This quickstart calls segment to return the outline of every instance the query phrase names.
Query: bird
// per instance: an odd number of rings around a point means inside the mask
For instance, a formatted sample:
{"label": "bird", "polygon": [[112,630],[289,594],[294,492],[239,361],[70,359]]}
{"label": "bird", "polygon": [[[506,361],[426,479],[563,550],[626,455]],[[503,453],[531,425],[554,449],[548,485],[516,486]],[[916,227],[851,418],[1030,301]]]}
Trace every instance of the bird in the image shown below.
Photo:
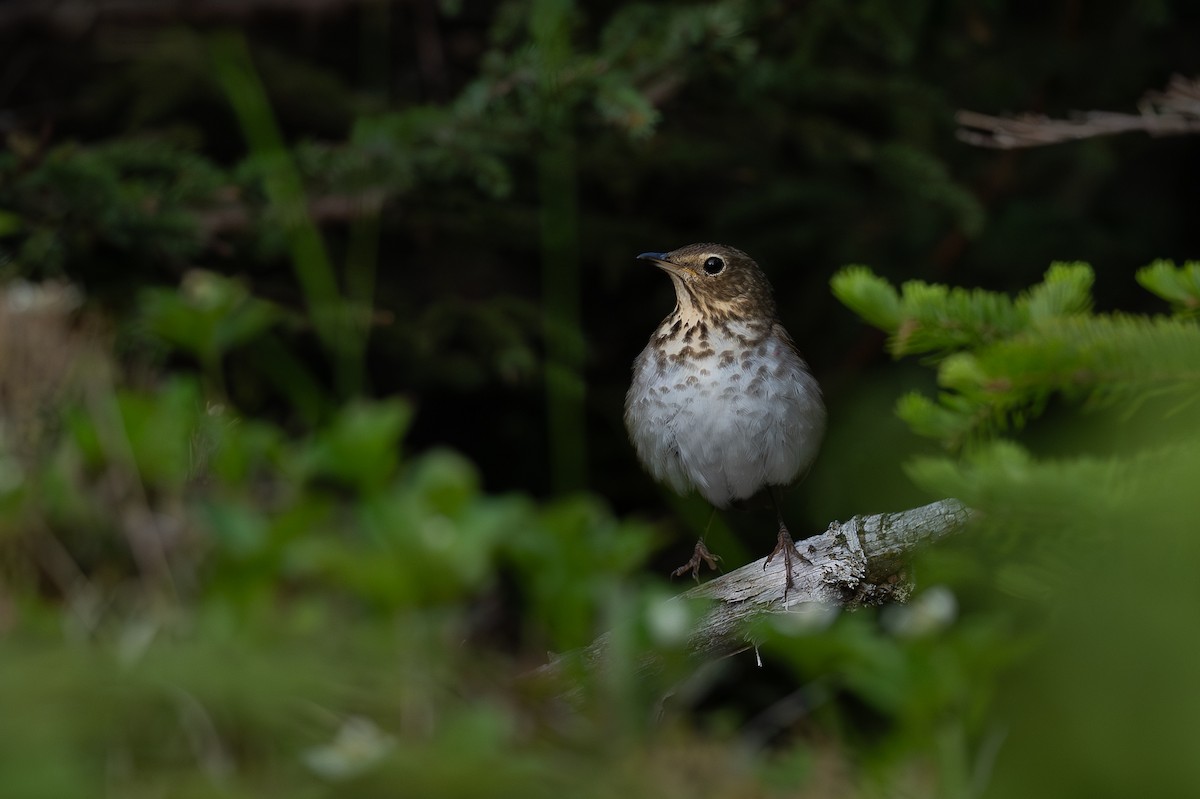
{"label": "bird", "polygon": [[[794,588],[793,559],[807,560],[796,548],[779,506],[778,491],[804,477],[816,457],[826,425],[826,411],[819,386],[789,333],[779,321],[771,284],[756,262],[742,250],[721,244],[697,243],[666,252],[645,252],[636,257],[662,269],[674,284],[676,308],[664,318],[634,361],[632,379],[625,400],[624,421],[638,459],[654,478],[682,494],[697,490],[716,510],[743,506],[766,491],[774,505],[779,526],[775,546],[763,566],[782,555],[786,573],[785,595]],[[702,562],[715,571],[717,558],[699,537],[690,560],[672,573],[677,577],[690,571],[697,580]]]}

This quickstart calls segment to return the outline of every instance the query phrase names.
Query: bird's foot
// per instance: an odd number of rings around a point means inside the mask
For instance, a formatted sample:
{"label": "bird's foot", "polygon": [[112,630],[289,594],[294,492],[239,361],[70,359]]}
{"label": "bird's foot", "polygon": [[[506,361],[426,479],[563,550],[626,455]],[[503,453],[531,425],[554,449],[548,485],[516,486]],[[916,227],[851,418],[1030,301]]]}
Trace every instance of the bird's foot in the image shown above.
{"label": "bird's foot", "polygon": [[781,522],[776,546],[767,557],[764,563],[764,571],[776,556],[782,554],[786,574],[784,596],[785,602],[788,595],[795,586],[793,570],[793,564],[795,559],[811,564],[810,560],[800,551],[786,527]]}
{"label": "bird's foot", "polygon": [[678,577],[690,571],[694,580],[699,581],[698,574],[702,563],[706,564],[712,570],[719,570],[717,563],[721,558],[714,554],[707,548],[702,539],[696,542],[693,554],[689,560],[671,573],[671,577]]}

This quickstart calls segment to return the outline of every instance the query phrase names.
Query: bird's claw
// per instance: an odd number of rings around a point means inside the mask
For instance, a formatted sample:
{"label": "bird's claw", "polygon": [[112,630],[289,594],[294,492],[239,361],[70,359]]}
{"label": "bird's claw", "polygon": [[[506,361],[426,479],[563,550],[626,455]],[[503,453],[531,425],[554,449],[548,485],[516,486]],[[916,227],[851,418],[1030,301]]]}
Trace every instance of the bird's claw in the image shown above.
{"label": "bird's claw", "polygon": [[776,546],[767,557],[763,565],[764,572],[776,555],[782,555],[785,569],[785,587],[784,596],[785,602],[788,595],[795,587],[793,568],[794,559],[796,558],[811,565],[811,562],[799,549],[785,526],[781,523]]}
{"label": "bird's claw", "polygon": [[698,575],[702,563],[706,564],[713,571],[719,570],[717,563],[721,558],[712,553],[706,546],[702,540],[698,540],[691,557],[688,561],[671,573],[672,578],[678,577],[690,572],[694,580],[699,581]]}

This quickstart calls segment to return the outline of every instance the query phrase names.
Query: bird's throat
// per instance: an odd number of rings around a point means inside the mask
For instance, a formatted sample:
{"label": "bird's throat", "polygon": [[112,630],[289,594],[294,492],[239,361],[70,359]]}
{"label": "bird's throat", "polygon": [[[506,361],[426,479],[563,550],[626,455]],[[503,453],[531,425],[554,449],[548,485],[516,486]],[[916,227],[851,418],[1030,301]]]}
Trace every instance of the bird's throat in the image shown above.
{"label": "bird's throat", "polygon": [[673,273],[669,273],[675,290],[677,302],[675,312],[668,318],[682,320],[686,326],[700,321],[704,315],[704,306],[685,282],[683,278]]}
{"label": "bird's throat", "polygon": [[775,320],[773,315],[743,297],[728,299],[705,296],[682,278],[671,273],[671,277],[676,293],[676,308],[662,323],[657,333],[660,337],[671,338],[688,329],[723,330],[739,338],[757,339],[766,334]]}

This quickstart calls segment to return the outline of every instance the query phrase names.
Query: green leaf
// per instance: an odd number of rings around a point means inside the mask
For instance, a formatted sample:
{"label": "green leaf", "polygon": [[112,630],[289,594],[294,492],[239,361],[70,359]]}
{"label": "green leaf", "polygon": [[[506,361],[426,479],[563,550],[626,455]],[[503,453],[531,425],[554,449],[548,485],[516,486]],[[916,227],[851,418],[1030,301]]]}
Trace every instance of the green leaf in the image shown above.
{"label": "green leaf", "polygon": [[399,399],[379,402],[355,401],[345,406],[327,428],[319,432],[299,456],[303,465],[310,476],[331,479],[365,493],[380,491],[392,478],[397,469],[400,440],[412,417],[412,408]]}
{"label": "green leaf", "polygon": [[1193,316],[1200,312],[1200,261],[1189,261],[1178,267],[1171,260],[1158,260],[1136,272],[1136,280],[1146,289],[1171,303],[1175,312],[1180,315]]}
{"label": "green leaf", "polygon": [[897,402],[896,413],[916,434],[940,440],[956,448],[974,428],[976,420],[969,407],[954,407],[965,405],[960,398],[943,395],[941,403],[936,402],[930,398],[917,392],[911,392],[902,396]]}
{"label": "green leaf", "polygon": [[148,484],[180,489],[192,472],[193,436],[198,432],[203,403],[198,387],[192,380],[176,379],[152,394],[124,392],[117,397],[125,430],[112,430],[108,447],[117,449],[106,453],[111,459],[120,457],[120,436],[124,435],[142,480]]}
{"label": "green leaf", "polygon": [[869,323],[886,332],[893,333],[901,322],[901,311],[899,294],[887,280],[874,274],[867,266],[852,265],[843,268],[831,278],[831,288],[835,297]]}
{"label": "green leaf", "polygon": [[145,330],[166,343],[190,353],[210,368],[215,368],[226,353],[257,338],[282,320],[284,314],[275,304],[254,297],[241,281],[203,270],[192,270],[184,278],[180,290],[150,289],[141,296],[140,318]]}
{"label": "green leaf", "polygon": [[1018,302],[1018,307],[1023,307],[1034,322],[1057,317],[1083,313],[1091,309],[1092,302],[1091,291],[1094,280],[1094,272],[1088,264],[1080,262],[1055,262],[1048,270],[1042,283],[1031,288]]}

